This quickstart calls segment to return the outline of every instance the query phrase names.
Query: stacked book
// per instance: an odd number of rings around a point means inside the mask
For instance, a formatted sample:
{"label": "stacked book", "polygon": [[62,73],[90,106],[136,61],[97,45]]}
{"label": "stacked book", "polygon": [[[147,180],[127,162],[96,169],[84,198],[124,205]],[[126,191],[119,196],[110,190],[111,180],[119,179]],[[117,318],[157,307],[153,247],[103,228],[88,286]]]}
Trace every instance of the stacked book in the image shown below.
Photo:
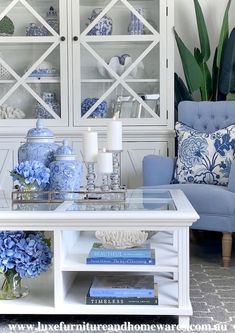
{"label": "stacked book", "polygon": [[149,242],[143,246],[125,249],[104,248],[101,243],[94,243],[92,247],[86,260],[86,264],[106,264],[129,265],[155,265],[155,250],[150,248]]}
{"label": "stacked book", "polygon": [[110,276],[106,276],[98,276],[94,277],[93,281],[86,297],[86,304],[95,305],[157,305],[158,303],[157,284],[154,284],[154,275],[131,275],[119,276],[121,275]]}

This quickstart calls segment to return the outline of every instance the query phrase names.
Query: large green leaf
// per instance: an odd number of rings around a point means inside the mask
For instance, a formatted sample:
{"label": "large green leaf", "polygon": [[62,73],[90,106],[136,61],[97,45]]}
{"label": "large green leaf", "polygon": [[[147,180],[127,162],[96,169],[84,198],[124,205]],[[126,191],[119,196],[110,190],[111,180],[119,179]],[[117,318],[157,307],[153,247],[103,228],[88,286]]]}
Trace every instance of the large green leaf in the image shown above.
{"label": "large green leaf", "polygon": [[217,101],[218,99],[218,93],[219,75],[219,68],[217,66],[216,62],[218,49],[216,48],[213,60],[212,73],[212,99],[213,101]]}
{"label": "large green leaf", "polygon": [[175,91],[175,107],[177,108],[179,103],[182,101],[187,100],[192,100],[192,97],[189,92],[182,79],[175,73],[174,75]]}
{"label": "large green leaf", "polygon": [[207,101],[211,100],[212,96],[212,81],[211,74],[208,67],[206,62],[204,61],[203,56],[199,49],[197,48],[195,48],[194,53],[195,58],[199,65],[201,69],[203,79],[201,85],[200,90],[201,94],[201,98],[203,101]]}
{"label": "large green leaf", "polygon": [[179,52],[181,59],[185,77],[190,94],[200,88],[203,79],[200,67],[197,62],[193,55],[188,49],[185,45],[182,40],[178,35],[176,31],[174,30],[175,37]]}
{"label": "large green leaf", "polygon": [[201,7],[198,0],[194,0],[195,11],[196,15],[198,31],[200,44],[202,57],[203,57],[205,63],[210,57],[210,46],[208,34],[206,25]]}
{"label": "large green leaf", "polygon": [[213,90],[212,97],[211,101],[221,101],[226,100],[226,95],[222,94],[219,89],[219,84],[220,70],[217,66],[216,64],[217,54],[217,48],[216,48],[214,56],[212,71],[212,92]]}
{"label": "large green leaf", "polygon": [[216,60],[216,64],[219,69],[221,65],[221,59],[224,47],[229,35],[229,28],[228,15],[231,3],[232,0],[229,0],[225,11],[222,25],[220,33],[217,55]]}
{"label": "large green leaf", "polygon": [[233,93],[235,93],[235,27],[231,32],[230,36],[225,45],[222,60],[220,77],[219,86],[220,91],[224,94]]}

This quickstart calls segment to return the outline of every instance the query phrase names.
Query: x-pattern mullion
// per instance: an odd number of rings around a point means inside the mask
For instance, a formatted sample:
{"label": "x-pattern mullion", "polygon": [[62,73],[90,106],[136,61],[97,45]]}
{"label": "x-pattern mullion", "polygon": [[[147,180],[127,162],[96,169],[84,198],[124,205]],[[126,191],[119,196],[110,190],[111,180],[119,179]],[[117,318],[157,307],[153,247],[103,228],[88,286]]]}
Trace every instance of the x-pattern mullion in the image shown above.
{"label": "x-pattern mullion", "polygon": [[112,7],[114,7],[117,2],[121,1],[124,5],[126,7],[145,25],[145,27],[149,29],[149,31],[151,31],[153,35],[159,35],[159,34],[145,18],[141,15],[139,13],[127,0],[112,0],[101,12],[89,25],[82,33],[81,36],[82,37],[86,36],[88,33],[100,20]]}
{"label": "x-pattern mullion", "polygon": [[43,100],[40,96],[36,93],[32,89],[25,81],[33,71],[37,68],[39,64],[41,64],[50,53],[58,46],[59,42],[58,41],[54,43],[53,43],[33,65],[27,70],[25,74],[21,77],[2,59],[0,59],[0,61],[9,72],[17,81],[2,98],[0,101],[0,105],[1,105],[17,90],[19,86],[23,86],[40,104],[42,104],[45,109],[53,116],[58,119],[59,117]]}
{"label": "x-pattern mullion", "polygon": [[106,69],[116,80],[113,84],[97,101],[86,113],[83,117],[84,118],[88,118],[92,113],[107,96],[112,93],[113,90],[120,84],[146,109],[152,117],[157,118],[159,117],[144,101],[124,80],[129,74],[135,66],[137,66],[140,61],[144,59],[144,58],[154,47],[158,42],[157,40],[152,42],[149,46],[134,62],[121,76],[117,75],[108,64],[104,61],[102,57],[100,57],[85,41],[81,42],[84,47],[103,65]]}
{"label": "x-pattern mullion", "polygon": [[17,81],[20,80],[21,77],[5,62],[3,58],[0,58],[0,64],[14,77]]}
{"label": "x-pattern mullion", "polygon": [[54,36],[59,36],[55,30],[47,23],[45,19],[39,15],[35,9],[25,0],[13,0],[0,14],[0,21],[1,21],[3,17],[7,15],[15,6],[18,2],[20,2],[39,22],[44,26],[45,26],[48,31]]}
{"label": "x-pattern mullion", "polygon": [[113,0],[109,2],[109,3],[101,12],[89,25],[81,34],[81,38],[82,37],[86,36],[91,29],[95,26],[106,13],[119,1],[121,0]]}
{"label": "x-pattern mullion", "polygon": [[45,19],[42,18],[42,16],[40,16],[34,8],[30,5],[29,4],[26,0],[20,0],[20,1],[33,15],[44,27],[46,27],[47,30],[54,36],[59,36],[55,30],[47,23]]}
{"label": "x-pattern mullion", "polygon": [[20,1],[18,0],[13,0],[0,14],[0,21],[2,20],[4,16],[5,16],[9,13],[12,8],[14,8],[14,6]]}
{"label": "x-pattern mullion", "polygon": [[152,33],[152,34],[156,35],[160,35],[159,34],[152,26],[138,11],[126,0],[120,0],[138,19],[145,25],[145,27],[149,29]]}

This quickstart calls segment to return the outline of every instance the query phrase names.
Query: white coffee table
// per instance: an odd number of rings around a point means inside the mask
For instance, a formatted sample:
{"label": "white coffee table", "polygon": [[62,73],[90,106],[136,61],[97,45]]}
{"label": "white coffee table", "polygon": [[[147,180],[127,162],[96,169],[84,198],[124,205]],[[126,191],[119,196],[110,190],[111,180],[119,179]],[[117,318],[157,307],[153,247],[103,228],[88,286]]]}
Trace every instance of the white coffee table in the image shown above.
{"label": "white coffee table", "polygon": [[[72,201],[66,201],[60,204],[17,204],[13,206],[11,200],[1,191],[0,196],[0,230],[22,230],[45,231],[52,238],[54,257],[52,268],[38,278],[27,281],[31,291],[27,297],[13,301],[0,301],[0,313],[7,314],[102,314],[145,315],[174,315],[179,317],[179,325],[188,327],[192,309],[189,294],[189,228],[199,217],[181,190],[157,190],[153,188],[146,189],[128,190],[126,202],[121,204],[78,204]],[[151,239],[151,246],[156,249],[156,265],[86,265],[86,257],[95,239],[94,234],[95,230],[141,230],[158,231]],[[94,272],[112,272],[112,274],[142,273],[150,273],[155,274],[155,279],[159,286],[159,305],[85,305],[85,297]]]}

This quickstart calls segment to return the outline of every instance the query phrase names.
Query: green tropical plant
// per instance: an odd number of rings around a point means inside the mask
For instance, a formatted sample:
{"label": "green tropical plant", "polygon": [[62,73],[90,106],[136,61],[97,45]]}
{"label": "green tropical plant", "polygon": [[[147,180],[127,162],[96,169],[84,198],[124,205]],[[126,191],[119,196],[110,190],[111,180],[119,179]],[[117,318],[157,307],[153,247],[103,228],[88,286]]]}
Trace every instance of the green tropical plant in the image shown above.
{"label": "green tropical plant", "polygon": [[230,94],[229,98],[231,98],[231,94],[235,94],[235,28],[234,28],[231,33],[229,39],[228,39],[224,49],[223,60],[221,68],[221,76],[219,84],[219,88],[222,93],[228,96]]}
{"label": "green tropical plant", "polygon": [[192,98],[192,95],[195,91],[200,90],[201,100],[206,101],[211,101],[229,99],[233,99],[235,91],[235,29],[232,30],[230,37],[229,36],[229,29],[228,16],[232,0],[228,0],[222,23],[218,45],[215,51],[213,65],[211,69],[209,68],[208,61],[211,56],[209,37],[205,20],[200,4],[198,0],[193,0],[194,4],[200,47],[195,47],[193,52],[190,51],[184,43],[176,31],[174,29],[175,38],[182,63],[185,79],[187,86],[183,85],[183,81],[179,76],[175,77],[175,86],[176,106],[182,100]]}

